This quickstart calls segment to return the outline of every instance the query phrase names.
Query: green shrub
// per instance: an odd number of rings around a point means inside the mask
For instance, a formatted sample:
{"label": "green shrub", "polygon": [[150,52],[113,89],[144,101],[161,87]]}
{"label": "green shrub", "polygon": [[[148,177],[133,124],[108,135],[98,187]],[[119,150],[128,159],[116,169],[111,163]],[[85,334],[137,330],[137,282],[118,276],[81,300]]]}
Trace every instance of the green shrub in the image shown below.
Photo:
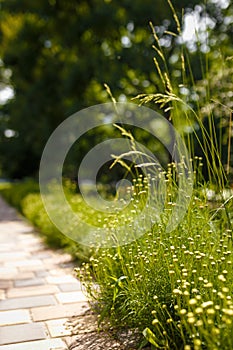
{"label": "green shrub", "polygon": [[[37,228],[38,228],[41,235],[45,241],[50,247],[57,248],[61,248],[70,253],[73,257],[81,262],[84,261],[88,261],[91,253],[90,249],[88,247],[82,246],[60,232],[58,228],[51,221],[44,207],[39,190],[39,185],[35,181],[31,180],[19,183],[12,183],[2,184],[0,187],[0,192],[9,204],[10,204],[16,208]],[[65,185],[67,190],[67,193],[72,194],[72,186],[66,181]],[[61,211],[61,208],[57,209]]]}
{"label": "green shrub", "polygon": [[0,188],[1,192],[1,193],[8,203],[15,207],[16,208],[22,213],[22,200],[30,193],[39,193],[39,184],[32,180],[27,180],[27,181],[16,183],[9,183],[5,184]]}

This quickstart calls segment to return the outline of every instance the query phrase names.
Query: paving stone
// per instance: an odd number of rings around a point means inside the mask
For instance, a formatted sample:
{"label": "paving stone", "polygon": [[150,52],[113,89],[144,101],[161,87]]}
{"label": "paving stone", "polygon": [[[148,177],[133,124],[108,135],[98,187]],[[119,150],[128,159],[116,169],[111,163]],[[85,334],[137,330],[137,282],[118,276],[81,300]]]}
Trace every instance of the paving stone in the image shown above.
{"label": "paving stone", "polygon": [[33,253],[40,252],[43,248],[44,250],[44,244],[40,241],[36,244],[27,246],[27,251],[30,251],[28,252],[35,254]]}
{"label": "paving stone", "polygon": [[[45,280],[42,278],[33,278],[29,279],[25,279],[15,280],[14,282],[14,286],[17,287],[21,287],[34,286],[41,285],[45,284]],[[0,281],[0,285],[1,287],[1,283]]]}
{"label": "paving stone", "polygon": [[[50,258],[52,257],[52,253],[46,251],[46,250],[44,251],[40,251],[36,253],[33,254],[34,258],[41,259],[45,259]],[[43,249],[45,249],[44,246]]]}
{"label": "paving stone", "polygon": [[69,283],[59,284],[58,286],[61,291],[64,292],[80,291],[84,289],[84,288],[80,282],[78,281],[74,283]]}
{"label": "paving stone", "polygon": [[46,277],[46,281],[51,284],[58,284],[69,283],[73,283],[77,282],[77,278],[76,280],[73,276],[67,275],[62,275],[60,276],[50,276]]}
{"label": "paving stone", "polygon": [[57,286],[53,285],[41,285],[39,286],[23,287],[17,288],[13,288],[7,291],[7,297],[9,298],[13,298],[38,295],[50,294],[54,294],[58,292],[59,292],[59,288]]}
{"label": "paving stone", "polygon": [[9,239],[9,235],[11,235],[12,231],[14,235],[18,234],[17,235],[17,238],[16,238],[18,241],[20,236],[23,232],[24,234],[29,232],[29,230],[32,231],[32,228],[25,227],[21,221],[17,221],[19,222],[13,222],[15,223],[10,222],[6,222],[2,225],[1,223],[1,232],[4,232],[5,236],[6,234]]}
{"label": "paving stone", "polygon": [[73,265],[73,261],[71,260],[68,262],[60,263],[59,265],[63,270],[64,271],[73,270],[74,266]]}
{"label": "paving stone", "polygon": [[17,221],[19,222],[14,222],[14,224],[9,227],[8,231],[13,231],[18,234],[17,239],[18,241],[20,238],[20,233],[21,235],[24,234],[30,234],[28,233],[32,232],[32,227],[31,227],[24,225],[22,221]]}
{"label": "paving stone", "polygon": [[30,254],[24,251],[19,251],[21,252],[2,252],[0,255],[0,261],[3,262],[9,262],[9,260],[19,260],[23,258],[24,259],[29,256],[30,256]]}
{"label": "paving stone", "polygon": [[5,290],[0,289],[0,301],[5,299]]}
{"label": "paving stone", "polygon": [[[12,244],[10,243],[3,243],[1,242],[0,248],[0,252],[7,252],[12,251]],[[1,224],[0,226],[1,228]]]}
{"label": "paving stone", "polygon": [[0,326],[5,325],[17,324],[22,323],[27,323],[31,322],[29,310],[12,310],[10,311],[0,311]]}
{"label": "paving stone", "polygon": [[8,289],[12,287],[13,285],[12,281],[8,280],[0,280],[0,289]]}
{"label": "paving stone", "polygon": [[30,272],[21,272],[17,274],[17,276],[13,277],[18,280],[25,279],[31,279],[35,278],[35,273],[28,271]]}
{"label": "paving stone", "polygon": [[39,259],[26,259],[28,260],[11,261],[6,262],[5,265],[7,267],[25,267],[38,266],[42,265],[42,261]]}
{"label": "paving stone", "polygon": [[53,265],[56,264],[69,263],[71,260],[71,256],[67,254],[63,254],[59,255],[55,255],[52,257],[47,259],[43,259],[44,264],[48,265],[51,264]]}
{"label": "paving stone", "polygon": [[66,327],[66,324],[68,320],[67,318],[64,318],[60,319],[50,320],[46,322],[47,327],[52,338],[53,337],[61,337],[69,335],[71,335],[71,330]]}
{"label": "paving stone", "polygon": [[25,244],[28,245],[34,245],[40,242],[40,239],[33,234],[31,233],[33,229],[30,225],[27,235],[22,235],[18,236],[18,239],[21,244],[25,246]]}
{"label": "paving stone", "polygon": [[87,302],[77,302],[79,303],[75,303],[63,305],[49,306],[32,308],[30,311],[32,316],[33,321],[42,321],[47,320],[67,317],[78,316],[83,315],[89,308],[89,306]]}
{"label": "paving stone", "polygon": [[36,276],[40,278],[41,277],[47,277],[49,275],[49,271],[45,270],[41,270],[39,271],[35,271]]}
{"label": "paving stone", "polygon": [[66,270],[64,274],[64,269],[58,268],[53,268],[55,269],[50,269],[49,271],[51,276],[65,276],[63,275],[70,273],[72,274],[73,273],[73,269],[70,269],[68,272],[68,273],[67,272]]}
{"label": "paving stone", "polygon": [[47,337],[46,329],[43,323],[30,323],[28,324],[18,325],[8,326],[4,326],[0,328],[0,343],[1,345],[17,343],[26,341],[44,339]]}
{"label": "paving stone", "polygon": [[44,270],[45,266],[44,268],[44,265],[31,265],[20,267],[19,268],[20,273],[24,273],[29,271],[33,271],[34,272]]}
{"label": "paving stone", "polygon": [[68,348],[64,341],[58,338],[57,339],[53,338],[55,339],[50,339],[35,341],[26,342],[18,344],[13,344],[2,346],[0,346],[0,350],[68,350]]}
{"label": "paving stone", "polygon": [[20,298],[12,298],[0,301],[0,310],[5,310],[20,309],[36,307],[40,306],[55,305],[57,304],[55,298],[51,295],[45,295],[41,296],[35,296]]}
{"label": "paving stone", "polygon": [[0,267],[0,273],[1,279],[11,279],[15,277],[18,273],[18,269],[14,267]]}
{"label": "paving stone", "polygon": [[69,303],[80,302],[87,301],[87,299],[85,295],[80,291],[76,291],[78,292],[67,292],[55,294],[56,297],[60,303],[65,303],[63,304]]}

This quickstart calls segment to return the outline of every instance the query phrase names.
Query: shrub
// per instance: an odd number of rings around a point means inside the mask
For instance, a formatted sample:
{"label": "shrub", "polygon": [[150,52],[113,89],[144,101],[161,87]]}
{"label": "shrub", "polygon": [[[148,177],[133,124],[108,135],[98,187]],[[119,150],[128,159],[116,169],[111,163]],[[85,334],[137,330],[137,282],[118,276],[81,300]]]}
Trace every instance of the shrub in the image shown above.
{"label": "shrub", "polygon": [[[89,248],[78,244],[74,241],[60,232],[50,219],[44,207],[39,190],[39,184],[32,180],[28,180],[20,183],[9,183],[1,185],[0,189],[1,193],[8,203],[16,208],[37,228],[38,228],[41,235],[45,241],[50,247],[57,248],[61,248],[70,253],[73,257],[81,262],[88,261],[91,253]],[[66,181],[67,192],[72,194],[71,188]],[[62,211],[61,207],[56,209]]]}

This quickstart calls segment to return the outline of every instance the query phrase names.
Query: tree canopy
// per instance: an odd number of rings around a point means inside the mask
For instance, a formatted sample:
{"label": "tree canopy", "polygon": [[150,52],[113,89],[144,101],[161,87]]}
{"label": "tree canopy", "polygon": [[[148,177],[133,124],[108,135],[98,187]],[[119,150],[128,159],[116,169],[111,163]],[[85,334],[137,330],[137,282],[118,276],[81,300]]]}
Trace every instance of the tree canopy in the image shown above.
{"label": "tree canopy", "polygon": [[[110,86],[116,98],[120,100],[129,99],[141,93],[152,93],[161,89],[161,83],[152,58],[157,54],[152,48],[154,41],[149,22],[152,22],[164,48],[173,73],[177,70],[180,62],[175,62],[175,53],[178,42],[171,33],[177,31],[177,25],[171,3],[164,0],[155,1],[151,0],[46,0],[32,1],[2,0],[1,7],[0,49],[2,86],[11,86],[14,92],[14,97],[1,106],[0,129],[0,162],[2,170],[7,175],[14,178],[36,175],[42,151],[50,134],[64,119],[74,112],[88,106],[107,101],[108,97],[104,87],[104,82]],[[232,55],[232,8],[227,0],[218,2],[211,0],[205,6],[199,0],[175,0],[173,5],[181,24],[183,13],[190,13],[195,8],[201,17],[207,16],[213,21],[215,29],[211,35],[212,54],[211,61],[211,69],[215,70],[214,55],[222,48]],[[197,59],[195,48],[191,47],[194,79],[201,80],[201,74]]]}

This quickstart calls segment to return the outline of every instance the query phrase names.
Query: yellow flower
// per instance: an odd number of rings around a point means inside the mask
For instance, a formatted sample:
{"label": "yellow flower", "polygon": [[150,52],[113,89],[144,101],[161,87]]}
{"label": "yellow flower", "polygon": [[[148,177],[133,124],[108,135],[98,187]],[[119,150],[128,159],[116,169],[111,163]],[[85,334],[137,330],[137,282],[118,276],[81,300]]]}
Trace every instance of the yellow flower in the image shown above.
{"label": "yellow flower", "polygon": [[225,275],[219,275],[218,278],[220,281],[225,282],[226,280],[224,276]]}
{"label": "yellow flower", "polygon": [[195,313],[198,314],[202,313],[203,312],[203,308],[199,307],[195,309]]}
{"label": "yellow flower", "polygon": [[209,307],[213,305],[213,301],[205,301],[207,302],[203,302],[201,306],[204,308],[205,308]]}
{"label": "yellow flower", "polygon": [[188,318],[187,322],[188,320],[188,323],[193,324],[195,322],[195,318],[193,317],[189,317],[191,318]]}
{"label": "yellow flower", "polygon": [[185,309],[181,309],[180,312],[181,315],[183,315],[187,313],[187,310]]}

